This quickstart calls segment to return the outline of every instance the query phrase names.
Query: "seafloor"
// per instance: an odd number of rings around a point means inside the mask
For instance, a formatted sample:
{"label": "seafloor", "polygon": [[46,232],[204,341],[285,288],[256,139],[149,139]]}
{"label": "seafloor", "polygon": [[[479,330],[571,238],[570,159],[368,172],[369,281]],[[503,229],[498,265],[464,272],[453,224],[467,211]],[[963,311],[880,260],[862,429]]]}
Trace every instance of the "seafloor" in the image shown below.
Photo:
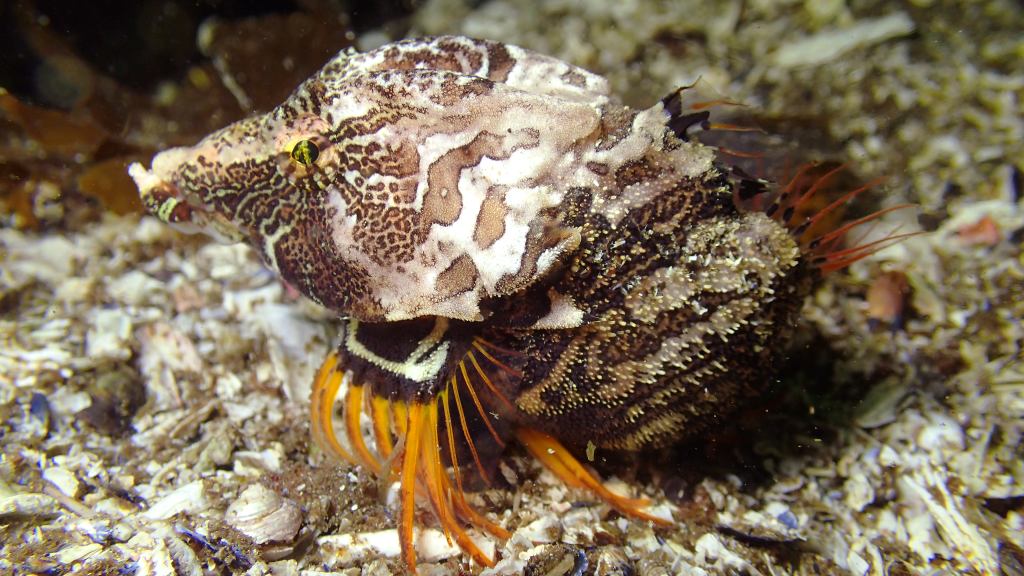
{"label": "seafloor", "polygon": [[[512,489],[482,492],[476,503],[516,534],[508,543],[494,542],[502,560],[490,574],[573,574],[575,550],[589,552],[589,574],[1024,574],[1024,369],[1021,362],[1024,301],[1024,210],[1024,4],[1012,0],[879,2],[850,0],[583,0],[430,0],[376,21],[309,15],[325,7],[310,1],[294,15],[206,24],[203,54],[186,72],[155,86],[128,88],[79,56],[48,15],[25,3],[1,13],[66,83],[34,95],[0,93],[0,209],[5,217],[0,233],[0,572],[159,574],[402,574],[393,520],[378,498],[377,482],[361,469],[335,469],[308,440],[307,398],[313,373],[333,341],[333,318],[277,282],[250,249],[177,234],[151,217],[138,216],[123,166],[272,104],[320,64],[307,62],[335,40],[365,49],[402,36],[456,33],[505,41],[563,58],[609,77],[626,104],[645,107],[673,89],[702,77],[731,99],[748,104],[763,126],[785,136],[797,157],[849,162],[853,178],[889,177],[862,201],[866,211],[908,202],[920,205],[904,224],[927,231],[824,279],[807,303],[791,356],[765,396],[696,442],[640,458],[598,453],[596,465],[614,487],[651,497],[679,526],[659,529],[618,515],[586,493],[566,487],[517,450],[505,458]],[[476,572],[433,531],[423,537],[421,574]],[[254,63],[273,68],[259,79],[238,70]]]}

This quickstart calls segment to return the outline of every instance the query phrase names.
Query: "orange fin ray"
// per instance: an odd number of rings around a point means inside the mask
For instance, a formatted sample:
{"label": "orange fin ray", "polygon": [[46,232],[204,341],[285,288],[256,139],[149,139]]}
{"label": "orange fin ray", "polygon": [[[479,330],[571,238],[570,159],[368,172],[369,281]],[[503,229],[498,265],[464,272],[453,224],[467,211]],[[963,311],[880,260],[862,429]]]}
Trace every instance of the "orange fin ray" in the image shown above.
{"label": "orange fin ray", "polygon": [[714,146],[713,148],[722,153],[727,155],[732,156],[743,158],[763,158],[765,154],[757,153],[747,153],[718,146]]}
{"label": "orange fin ray", "polygon": [[[507,539],[512,536],[508,531],[495,524],[478,513],[468,505],[462,483],[454,437],[454,431],[452,426],[447,389],[439,395],[444,407],[445,419],[445,425],[448,435],[449,441],[448,445],[454,474],[456,481],[457,492],[452,499],[453,504],[459,514],[463,515],[474,525],[482,526],[485,530],[501,539]],[[446,474],[443,481],[450,492],[451,486]]]}
{"label": "orange fin ray", "polygon": [[452,533],[457,527],[454,522],[446,493],[443,493],[441,478],[443,474],[437,438],[437,402],[436,398],[428,405],[425,424],[426,432],[422,435],[423,440],[421,466],[418,474],[434,511],[441,523],[443,531],[449,545],[452,544]]}
{"label": "orange fin ray", "polygon": [[[744,104],[727,100],[716,100],[718,101],[700,102],[689,105],[688,108],[696,110],[701,110],[706,108],[710,108],[718,106],[747,106]],[[695,83],[689,86],[683,88],[685,89],[692,88],[697,84]]]}
{"label": "orange fin ray", "polygon": [[428,498],[441,523],[446,537],[450,543],[454,540],[461,550],[479,564],[489,567],[494,567],[494,560],[483,553],[471,539],[456,519],[453,510],[458,508],[451,497],[451,488],[442,464],[437,439],[437,398],[431,404],[427,405],[424,425],[432,431],[422,434],[421,463],[419,479],[427,488]]}
{"label": "orange fin ray", "polygon": [[459,467],[450,410],[448,396],[448,388],[446,388],[440,395],[444,408],[445,418],[445,422],[449,443],[449,450],[459,495],[462,500],[465,501],[465,496],[462,483],[461,474]]}
{"label": "orange fin ray", "polygon": [[[496,359],[484,349],[483,345],[490,345],[486,341],[479,339],[475,339],[473,345],[483,356],[503,370],[517,377],[522,377],[523,373],[510,367]],[[504,351],[508,353],[519,354],[511,351]]]}
{"label": "orange fin ray", "polygon": [[830,254],[816,259],[815,263],[823,276],[841,269],[883,249],[895,244],[903,239],[927,233],[923,231],[919,231],[897,235],[889,235],[877,241],[845,251],[842,256],[836,257],[840,253]]}
{"label": "orange fin ray", "polygon": [[369,450],[364,440],[360,420],[363,407],[363,385],[352,383],[349,387],[345,403],[345,415],[346,429],[349,441],[352,445],[356,454],[365,466],[376,476],[380,475],[382,468],[381,464]]}
{"label": "orange fin ray", "polygon": [[[822,243],[838,238],[854,227],[866,222],[873,220],[887,213],[906,208],[916,207],[916,204],[904,204],[882,210],[854,221],[830,233],[815,239],[808,244],[808,248],[815,249]],[[837,204],[833,204],[830,208],[835,206]]]}
{"label": "orange fin ray", "polygon": [[413,531],[415,514],[415,501],[417,473],[424,423],[424,405],[414,401],[408,408],[404,454],[401,455],[401,469],[400,492],[399,500],[401,504],[398,524],[399,540],[402,558],[406,565],[415,570],[416,562]]}
{"label": "orange fin ray", "polygon": [[475,462],[484,480],[490,485],[490,480],[483,472],[483,465],[471,436],[465,414],[462,405],[461,398],[458,391],[458,383],[453,375],[450,385],[456,399],[456,406],[459,414],[459,418],[463,430],[464,436]]}
{"label": "orange fin ray", "polygon": [[458,364],[467,386],[467,388],[480,415],[483,421],[499,446],[504,447],[505,443],[494,428],[486,411],[483,407],[469,377],[464,360]]}
{"label": "orange fin ray", "polygon": [[394,449],[394,445],[391,437],[389,401],[383,397],[374,397],[371,393],[371,417],[373,424],[374,435],[382,458],[386,460]]}
{"label": "orange fin ray", "polygon": [[[469,352],[467,355],[474,366],[477,372],[491,391],[504,403],[509,410],[514,412],[516,410],[509,401],[497,388],[482,368],[476,359],[473,353]],[[495,363],[504,368],[504,366],[496,362]],[[521,373],[513,373],[521,376]]]}
{"label": "orange fin ray", "polygon": [[[484,339],[478,337],[473,339],[474,345],[481,344],[496,351],[499,351],[503,353],[524,358],[528,355],[519,351],[503,348],[496,345]],[[520,375],[522,374],[502,365],[502,367],[516,375]],[[495,361],[497,364],[501,365],[499,362]]]}
{"label": "orange fin ray", "polygon": [[314,440],[328,456],[337,461],[343,461],[358,466],[358,461],[346,450],[339,443],[333,427],[333,406],[345,377],[344,373],[338,370],[338,354],[332,351],[325,360],[318,372],[313,384],[310,407],[311,421],[311,434]]}
{"label": "orange fin ray", "polygon": [[622,497],[605,488],[603,484],[580,464],[558,440],[548,434],[528,428],[517,428],[515,435],[531,454],[567,483],[573,486],[586,488],[594,492],[617,510],[625,514],[662,525],[672,525],[672,522],[649,514],[643,511],[638,507],[648,504],[647,500]]}
{"label": "orange fin ray", "polygon": [[[869,188],[886,180],[886,178],[878,178],[857,189],[846,194],[819,212],[802,224],[793,229],[794,236],[800,236],[808,228],[812,226],[825,216],[847,201],[863,192]],[[904,205],[880,211],[859,220],[858,221],[832,233],[834,235],[838,235],[847,229],[860,223],[870,220],[888,212],[914,205]],[[824,179],[818,181],[815,185],[819,185]],[[829,173],[830,176],[834,171]],[[804,198],[800,200],[803,202]]]}
{"label": "orange fin ray", "polygon": [[[817,166],[817,162],[812,162],[804,165],[788,183],[769,206],[764,211],[768,216],[774,218],[780,208],[788,204],[789,199],[808,171]],[[786,170],[788,173],[788,166]]]}
{"label": "orange fin ray", "polygon": [[[852,162],[847,162],[831,170],[816,180],[800,197],[792,206],[793,212],[800,207],[832,177],[852,165]],[[851,198],[885,179],[877,179],[873,181],[858,189],[848,194],[845,198]],[[827,213],[828,209],[822,211],[822,214]]]}
{"label": "orange fin ray", "polygon": [[756,132],[761,131],[757,128],[740,126],[731,124],[717,123],[709,123],[707,129],[710,130],[741,131],[748,132]]}

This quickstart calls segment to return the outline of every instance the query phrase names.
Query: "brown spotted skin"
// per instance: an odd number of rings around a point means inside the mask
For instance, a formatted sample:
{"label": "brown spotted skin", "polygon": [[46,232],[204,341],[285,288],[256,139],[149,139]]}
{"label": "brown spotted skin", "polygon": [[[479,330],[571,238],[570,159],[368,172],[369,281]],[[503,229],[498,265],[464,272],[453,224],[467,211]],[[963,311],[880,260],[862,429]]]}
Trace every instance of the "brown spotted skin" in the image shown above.
{"label": "brown spotted skin", "polygon": [[[169,150],[155,157],[151,171],[136,165],[131,168],[149,211],[182,230],[205,232],[225,242],[248,241],[284,280],[347,320],[338,356],[375,394],[408,401],[432,397],[454,376],[476,337],[509,351],[504,360],[514,371],[491,370],[498,388],[514,401],[513,421],[575,443],[630,450],[665,444],[706,427],[763,386],[813,277],[786,229],[762,213],[741,211],[733,202],[734,185],[715,164],[713,149],[679,139],[672,127],[682,122],[661,103],[642,111],[627,109],[610,97],[607,81],[575,66],[514,46],[454,36],[397,42],[366,54],[342,53],[275,110],[215,132],[194,147]],[[321,154],[309,167],[292,160],[290,150],[299,140],[312,140]]]}
{"label": "brown spotted skin", "polygon": [[520,424],[545,431],[568,443],[631,450],[664,445],[701,430],[757,395],[766,382],[813,277],[797,259],[798,252],[784,229],[761,213],[740,214],[732,204],[729,183],[716,178],[680,183],[679,193],[663,195],[665,201],[634,209],[614,231],[600,216],[585,223],[582,248],[553,289],[577,302],[586,302],[585,321],[581,327],[558,330],[495,330],[490,340],[503,347],[524,352],[529,358],[515,396]]}

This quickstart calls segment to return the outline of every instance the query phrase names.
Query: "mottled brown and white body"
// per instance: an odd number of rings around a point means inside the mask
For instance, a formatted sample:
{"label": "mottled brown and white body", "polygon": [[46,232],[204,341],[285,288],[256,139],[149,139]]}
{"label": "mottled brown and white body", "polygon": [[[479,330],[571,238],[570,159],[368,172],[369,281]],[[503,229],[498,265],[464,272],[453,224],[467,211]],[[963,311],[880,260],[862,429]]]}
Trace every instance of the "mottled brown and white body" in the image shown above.
{"label": "mottled brown and white body", "polygon": [[[151,171],[134,164],[131,171],[151,212],[185,231],[204,231],[223,241],[248,241],[286,282],[347,319],[339,348],[322,370],[314,392],[314,432],[328,451],[377,469],[404,436],[402,533],[411,528],[412,478],[419,478],[447,528],[456,514],[501,535],[461,502],[440,462],[458,465],[467,444],[478,467],[482,464],[472,437],[482,433],[502,443],[508,425],[535,454],[568,443],[631,450],[677,441],[727,414],[765,384],[814,273],[787,227],[762,212],[741,210],[735,203],[736,181],[715,164],[716,150],[687,140],[687,127],[708,119],[706,111],[687,115],[676,93],[643,112],[626,108],[611,97],[607,81],[573,65],[513,46],[455,36],[394,43],[366,54],[342,53],[271,113],[231,125],[190,148],[171,149],[155,157]],[[335,440],[330,415],[338,390],[346,391],[347,449]],[[376,448],[367,447],[358,424],[360,411],[373,418]],[[622,499],[611,501],[623,511],[640,513]],[[572,459],[544,462],[574,470]],[[487,415],[501,407],[501,423]],[[412,564],[410,537],[402,537]]]}

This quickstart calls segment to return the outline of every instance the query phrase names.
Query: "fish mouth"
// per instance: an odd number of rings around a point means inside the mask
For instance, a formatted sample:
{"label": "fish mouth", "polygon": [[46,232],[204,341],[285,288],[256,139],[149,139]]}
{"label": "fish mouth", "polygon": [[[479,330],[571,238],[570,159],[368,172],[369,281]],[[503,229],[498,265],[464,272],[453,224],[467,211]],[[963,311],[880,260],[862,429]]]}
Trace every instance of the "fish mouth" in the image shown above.
{"label": "fish mouth", "polygon": [[222,244],[233,244],[244,240],[247,235],[224,215],[195,206],[186,199],[178,186],[156,175],[159,156],[154,161],[154,169],[149,170],[137,162],[130,164],[128,171],[140,191],[140,197],[147,211],[176,230],[186,234],[205,233]]}
{"label": "fish mouth", "polygon": [[194,210],[183,196],[178,186],[158,176],[155,170],[148,170],[140,162],[134,162],[128,167],[128,172],[135,182],[139,190],[140,198],[148,212],[156,216],[165,222],[175,227],[184,226],[193,221],[192,217]]}
{"label": "fish mouth", "polygon": [[164,194],[172,193],[175,197],[179,197],[177,188],[155,175],[153,171],[146,169],[140,162],[134,162],[128,166],[128,172],[135,182],[140,192],[140,197],[144,199],[149,196],[153,195],[154,191]]}

